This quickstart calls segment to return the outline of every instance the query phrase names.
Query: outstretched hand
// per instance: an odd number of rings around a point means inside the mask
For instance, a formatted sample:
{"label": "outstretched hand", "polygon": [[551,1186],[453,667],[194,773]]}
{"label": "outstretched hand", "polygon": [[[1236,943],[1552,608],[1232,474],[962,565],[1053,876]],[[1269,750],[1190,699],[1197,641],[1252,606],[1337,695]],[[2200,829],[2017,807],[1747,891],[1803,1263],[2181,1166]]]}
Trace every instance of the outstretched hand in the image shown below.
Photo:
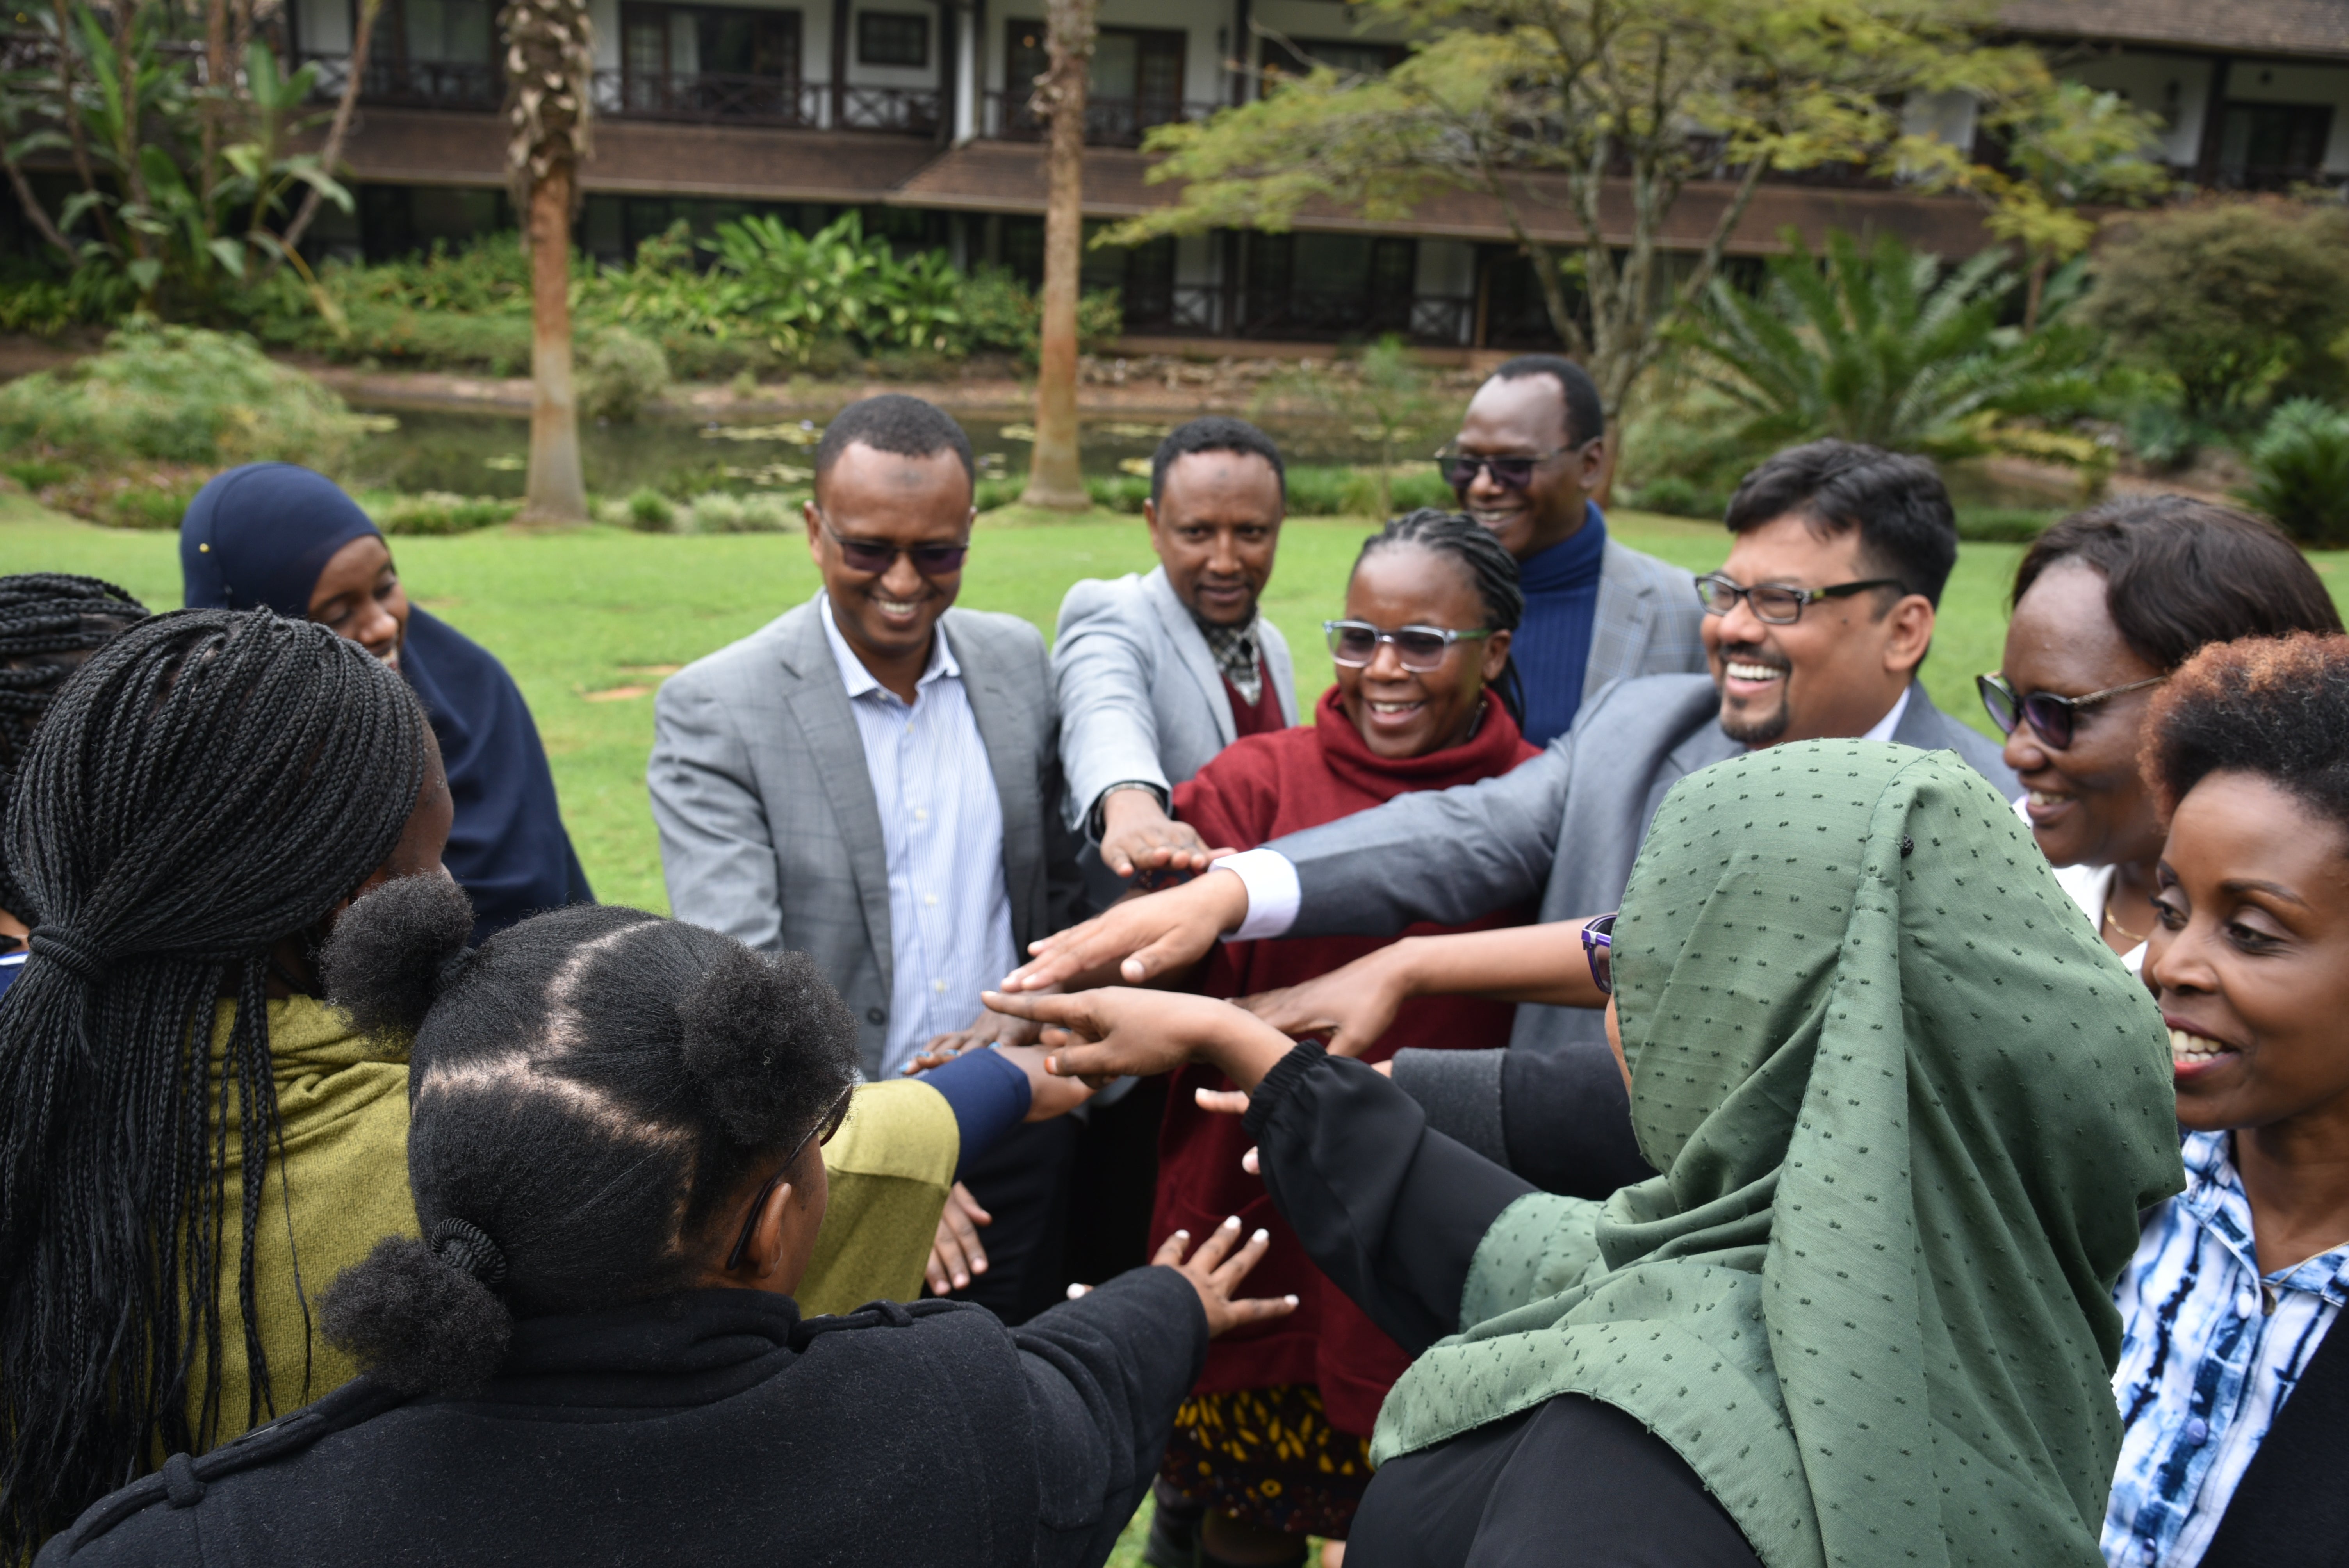
{"label": "outstretched hand", "polygon": [[1376,1043],[1392,1026],[1401,1004],[1410,996],[1407,982],[1396,955],[1402,950],[1399,944],[1385,947],[1301,984],[1241,997],[1237,1004],[1291,1038],[1324,1035],[1330,1055],[1355,1057]]}
{"label": "outstretched hand", "polygon": [[1009,994],[1035,993],[1112,966],[1126,985],[1135,985],[1183,970],[1207,954],[1225,932],[1235,928],[1247,916],[1247,891],[1237,875],[1208,872],[1181,886],[1118,903],[1102,915],[1030,944],[1031,960],[1007,977],[1002,989]]}
{"label": "outstretched hand", "polygon": [[1152,791],[1128,789],[1112,793],[1102,805],[1103,830],[1099,854],[1109,870],[1121,878],[1131,878],[1138,872],[1161,872],[1193,873],[1206,871],[1219,851],[1209,849],[1194,826],[1169,819]]}
{"label": "outstretched hand", "polygon": [[1234,1328],[1285,1315],[1298,1308],[1298,1297],[1292,1295],[1276,1298],[1235,1299],[1234,1291],[1268,1249],[1268,1233],[1259,1228],[1235,1252],[1241,1232],[1240,1220],[1235,1215],[1217,1226],[1186,1259],[1190,1233],[1178,1230],[1163,1243],[1153,1259],[1153,1264],[1175,1268],[1196,1290],[1206,1316],[1210,1338]]}
{"label": "outstretched hand", "polygon": [[1119,1076],[1151,1076],[1174,1069],[1195,1059],[1209,1061],[1243,1086],[1252,1088],[1294,1043],[1231,1004],[1202,996],[1117,986],[1067,995],[1021,995],[985,993],[988,1006],[1044,1025],[1042,1042],[1050,1071],[1096,1083]]}

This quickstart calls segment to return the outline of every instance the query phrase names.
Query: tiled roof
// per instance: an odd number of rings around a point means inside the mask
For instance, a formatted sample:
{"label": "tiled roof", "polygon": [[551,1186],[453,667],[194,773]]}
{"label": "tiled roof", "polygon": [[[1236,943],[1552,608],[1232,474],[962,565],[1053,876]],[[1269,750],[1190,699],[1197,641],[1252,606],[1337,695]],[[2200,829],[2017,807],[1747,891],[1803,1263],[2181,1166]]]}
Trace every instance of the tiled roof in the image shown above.
{"label": "tiled roof", "polygon": [[2007,26],[2031,36],[2189,47],[2199,52],[2241,52],[2349,58],[2349,0],[2008,0],[2000,10]]}

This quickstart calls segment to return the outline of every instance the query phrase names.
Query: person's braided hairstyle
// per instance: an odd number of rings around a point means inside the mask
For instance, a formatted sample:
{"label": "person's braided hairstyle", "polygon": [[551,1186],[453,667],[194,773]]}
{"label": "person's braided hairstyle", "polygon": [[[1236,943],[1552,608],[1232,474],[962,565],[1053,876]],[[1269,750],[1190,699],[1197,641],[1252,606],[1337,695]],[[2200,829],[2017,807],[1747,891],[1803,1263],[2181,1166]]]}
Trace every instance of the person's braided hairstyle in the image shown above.
{"label": "person's braided hairstyle", "polygon": [[800,1145],[856,1078],[855,1018],[805,954],[763,954],[707,929],[619,906],[581,906],[540,914],[495,934],[470,957],[462,952],[473,916],[451,883],[420,877],[391,882],[357,901],[338,923],[323,957],[329,995],[364,1030],[412,1036],[409,1178],[423,1239],[387,1238],[324,1295],[324,1329],[377,1380],[403,1392],[463,1393],[478,1387],[504,1357],[514,1315],[590,1312],[686,1288],[761,1164]]}
{"label": "person's braided hairstyle", "polygon": [[[1414,546],[1451,559],[1461,567],[1477,595],[1485,614],[1483,630],[1516,632],[1521,623],[1526,603],[1517,563],[1492,531],[1464,514],[1423,507],[1387,521],[1380,533],[1366,538],[1350,574],[1375,552]],[[1523,725],[1524,688],[1513,657],[1490,686],[1512,718]]]}
{"label": "person's braided hairstyle", "polygon": [[[252,1387],[250,1422],[274,1409],[255,1303],[254,1240],[278,1129],[265,1011],[273,947],[317,930],[395,849],[427,778],[429,729],[420,706],[394,671],[323,626],[263,614],[194,609],[147,619],[99,650],[58,694],[26,754],[5,823],[5,851],[40,914],[25,967],[0,1010],[0,1561],[18,1561],[88,1504],[171,1452],[208,1447],[218,1431],[222,1277],[234,1269]],[[233,1262],[215,1252],[227,1203],[241,1204],[243,1248]],[[214,1078],[208,1061],[218,999],[237,1002]],[[241,1192],[226,1191],[230,1095],[243,1158]],[[191,1387],[211,1390],[191,1419]]]}
{"label": "person's braided hairstyle", "polygon": [[[33,732],[59,686],[89,654],[150,613],[123,589],[97,578],[63,573],[37,573],[0,576],[0,818],[5,818],[11,778],[20,767]],[[0,909],[30,923],[35,915],[26,893],[8,872],[4,856],[0,856]]]}

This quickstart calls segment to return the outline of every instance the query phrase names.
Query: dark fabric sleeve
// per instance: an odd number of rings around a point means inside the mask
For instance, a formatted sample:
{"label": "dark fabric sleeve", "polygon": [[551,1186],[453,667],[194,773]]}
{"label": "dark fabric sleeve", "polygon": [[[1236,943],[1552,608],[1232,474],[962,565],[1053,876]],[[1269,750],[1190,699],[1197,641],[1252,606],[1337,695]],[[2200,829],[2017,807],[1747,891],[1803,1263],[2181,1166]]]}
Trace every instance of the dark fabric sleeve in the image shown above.
{"label": "dark fabric sleeve", "polygon": [[1630,1119],[1628,1094],[1611,1051],[1600,1042],[1570,1044],[1545,1049],[1518,1048],[1483,1054],[1500,1057],[1498,1102],[1507,1167],[1543,1191],[1597,1201],[1656,1174],[1639,1151]]}
{"label": "dark fabric sleeve", "polygon": [[1532,1189],[1526,1182],[1427,1126],[1425,1115],[1409,1095],[1361,1061],[1331,1057],[1309,1041],[1283,1057],[1255,1091],[1244,1125],[1258,1140],[1263,1175],[1269,1195],[1314,1262],[1389,1335],[1413,1355],[1458,1329],[1462,1293],[1477,1245],[1501,1211]]}
{"label": "dark fabric sleeve", "polygon": [[1033,1418],[1039,1480],[1034,1563],[1040,1568],[1100,1568],[1155,1476],[1178,1406],[1204,1367],[1208,1340],[1206,1315],[1193,1285],[1174,1269],[1144,1266],[1117,1276],[1078,1300],[1053,1306],[1012,1332],[1026,1374]]}
{"label": "dark fabric sleeve", "polygon": [[1420,1104],[1431,1127],[1495,1163],[1514,1168],[1506,1141],[1503,1106],[1503,1069],[1508,1050],[1441,1050],[1405,1048],[1392,1056],[1392,1081]]}
{"label": "dark fabric sleeve", "polygon": [[2236,1487],[2218,1531],[2201,1561],[2203,1568],[2343,1568],[2349,1562],[2349,1335],[2338,1313]]}
{"label": "dark fabric sleeve", "polygon": [[1025,1073],[998,1052],[984,1049],[968,1052],[922,1076],[921,1080],[945,1097],[955,1115],[961,1142],[955,1179],[962,1180],[968,1166],[984,1156],[1010,1129],[1021,1123],[1031,1106],[1031,1087]]}

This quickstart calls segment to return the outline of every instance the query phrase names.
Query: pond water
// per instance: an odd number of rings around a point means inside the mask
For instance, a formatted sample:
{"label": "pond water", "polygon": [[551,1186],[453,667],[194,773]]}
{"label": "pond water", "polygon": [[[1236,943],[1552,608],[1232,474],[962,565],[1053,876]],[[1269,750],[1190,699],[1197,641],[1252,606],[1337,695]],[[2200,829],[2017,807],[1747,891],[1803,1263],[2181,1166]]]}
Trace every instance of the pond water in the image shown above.
{"label": "pond water", "polygon": [[[600,424],[581,431],[585,478],[591,492],[621,496],[647,486],[678,498],[714,490],[785,490],[806,482],[822,424],[809,420],[724,424],[657,418],[633,424]],[[362,438],[349,466],[356,487],[415,492],[437,490],[473,496],[520,497],[524,490],[529,423],[523,418],[491,412],[403,411],[378,416],[378,428]],[[1176,422],[1104,418],[1082,422],[1081,458],[1087,474],[1145,471],[1153,450]],[[1375,450],[1335,421],[1260,420],[1292,462],[1337,464],[1375,461]],[[962,419],[985,474],[1023,474],[1030,459],[1033,428],[1023,422],[972,418]]]}

